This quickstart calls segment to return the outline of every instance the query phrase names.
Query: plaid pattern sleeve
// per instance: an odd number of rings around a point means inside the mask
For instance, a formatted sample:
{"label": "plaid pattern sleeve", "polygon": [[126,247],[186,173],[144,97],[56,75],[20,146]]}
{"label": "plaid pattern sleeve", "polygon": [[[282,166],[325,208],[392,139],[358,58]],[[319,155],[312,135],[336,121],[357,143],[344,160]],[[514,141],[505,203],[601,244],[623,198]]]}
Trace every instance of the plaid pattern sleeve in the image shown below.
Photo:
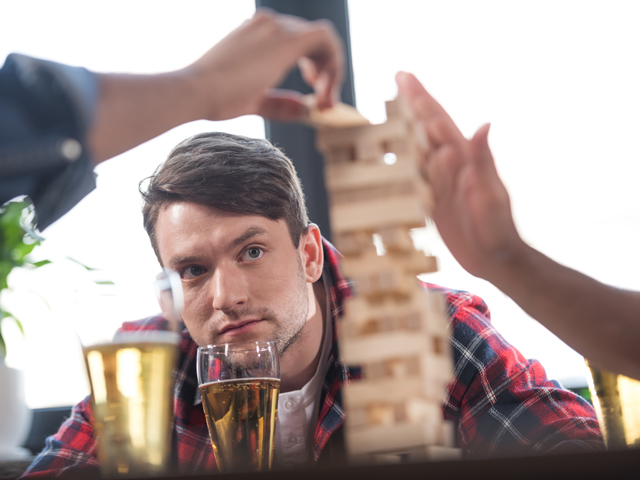
{"label": "plaid pattern sleeve", "polygon": [[478,297],[468,293],[446,289],[423,282],[423,287],[443,294],[446,298],[454,359],[454,377],[448,385],[443,409],[445,418],[455,420],[458,426],[458,443],[469,457],[500,455],[600,450],[604,448],[595,412],[589,403],[571,392],[563,389],[557,382],[547,379],[545,371],[539,362],[525,359],[519,351],[507,342],[490,323],[490,315],[487,305]]}
{"label": "plaid pattern sleeve", "polygon": [[93,428],[90,421],[91,415],[89,404],[89,396],[73,408],[71,416],[64,422],[57,433],[46,440],[45,447],[21,478],[39,478],[60,476],[65,474],[70,469],[83,469],[88,473],[97,474],[99,467],[97,456],[97,443]]}

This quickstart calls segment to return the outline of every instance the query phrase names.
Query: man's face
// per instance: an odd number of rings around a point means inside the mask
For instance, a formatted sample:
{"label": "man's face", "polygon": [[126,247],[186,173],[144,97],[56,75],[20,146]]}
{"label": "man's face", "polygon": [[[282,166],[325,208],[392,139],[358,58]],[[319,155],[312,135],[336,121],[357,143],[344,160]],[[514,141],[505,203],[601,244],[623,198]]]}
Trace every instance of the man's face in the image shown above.
{"label": "man's face", "polygon": [[261,216],[235,214],[187,202],[171,204],[160,212],[156,227],[157,246],[164,266],[178,271],[182,279],[185,301],[184,321],[195,342],[200,345],[249,341],[270,340],[275,342],[281,355],[298,338],[308,318],[309,307],[308,282],[300,249],[295,248],[284,220],[274,221]]}

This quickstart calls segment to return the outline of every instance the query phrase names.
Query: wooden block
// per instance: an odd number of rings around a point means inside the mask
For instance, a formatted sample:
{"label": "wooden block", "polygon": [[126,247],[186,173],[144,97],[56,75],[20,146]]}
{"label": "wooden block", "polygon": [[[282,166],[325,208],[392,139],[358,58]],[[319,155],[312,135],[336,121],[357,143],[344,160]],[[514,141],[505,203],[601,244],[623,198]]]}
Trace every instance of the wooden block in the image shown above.
{"label": "wooden block", "polygon": [[410,122],[413,118],[413,114],[409,104],[401,98],[396,98],[396,99],[385,102],[385,107],[388,120],[389,119],[404,119]]}
{"label": "wooden block", "polygon": [[446,356],[449,352],[449,331],[447,330],[448,320],[443,309],[441,296],[433,292],[425,292],[420,288],[412,285],[408,297],[404,300],[398,297],[365,297],[364,295],[349,299],[345,303],[345,315],[341,320],[339,326],[340,337],[345,340],[351,338],[397,330],[424,334],[430,336],[429,351],[436,353],[441,352]]}
{"label": "wooden block", "polygon": [[415,281],[411,276],[407,275],[400,271],[388,269],[383,271],[366,274],[355,275],[351,277],[356,295],[379,299],[384,296],[390,296],[402,298],[409,298],[413,289]]}
{"label": "wooden block", "polygon": [[[444,358],[432,357],[426,352],[422,352],[419,359],[415,360],[411,356],[388,358],[383,353],[381,361],[371,360],[357,363],[362,366],[364,373],[364,379],[352,383],[345,391],[346,404],[365,405],[373,401],[404,402],[411,398],[417,398],[431,401],[440,404],[445,397],[447,385],[453,380],[453,374],[452,357]],[[393,369],[400,365],[402,369]],[[413,355],[418,358],[418,353]]]}
{"label": "wooden block", "polygon": [[325,170],[333,165],[346,164],[355,162],[355,149],[351,146],[343,146],[329,149],[324,155],[325,165]]}
{"label": "wooden block", "polygon": [[443,421],[439,418],[428,422],[398,424],[386,426],[377,426],[345,430],[345,438],[349,456],[375,452],[386,453],[420,447],[427,445],[436,445]]}
{"label": "wooden block", "polygon": [[380,403],[371,405],[366,409],[367,415],[367,425],[380,425],[389,426],[394,424],[394,410],[393,406],[386,403]]}
{"label": "wooden block", "polygon": [[404,402],[408,399],[414,397],[419,398],[424,396],[423,380],[419,377],[400,380],[384,378],[379,380],[365,380],[349,383],[343,390],[345,406],[349,412],[351,408],[356,408],[365,406],[374,401],[387,401],[391,403],[399,403]]}
{"label": "wooden block", "polygon": [[382,334],[375,334],[364,337],[356,338],[343,342],[342,346],[342,353],[343,361],[349,365],[356,365],[375,362],[387,358],[393,358],[404,357],[423,354],[429,348],[428,341],[428,337],[421,335],[416,335],[411,332],[385,332]]}
{"label": "wooden block", "polygon": [[323,110],[318,109],[315,95],[311,94],[303,97],[303,103],[307,106],[308,110],[307,115],[300,121],[317,128],[329,128],[333,129],[338,128],[347,128],[357,126],[368,125],[371,123],[365,118],[352,106],[339,102],[331,108]]}
{"label": "wooden block", "polygon": [[372,235],[365,232],[355,232],[351,233],[334,234],[334,244],[340,253],[346,257],[364,255],[377,255],[377,251],[372,239]]}
{"label": "wooden block", "polygon": [[406,401],[405,405],[407,413],[407,418],[409,422],[416,423],[432,421],[440,419],[443,420],[443,415],[441,402],[435,401],[431,399],[421,398],[411,398]]}
{"label": "wooden block", "polygon": [[422,273],[432,272],[437,271],[437,261],[435,257],[427,256],[421,251],[412,250],[407,253],[400,253],[388,252],[387,254],[380,256],[371,252],[357,257],[353,256],[345,259],[341,262],[341,268],[345,276],[353,278],[389,271],[397,271],[412,278],[413,284],[417,285],[418,283],[416,276]]}
{"label": "wooden block", "polygon": [[[372,399],[365,405],[349,405],[349,413],[354,412],[353,417],[346,416],[346,428],[351,431],[374,426],[388,426],[409,423],[436,422],[443,419],[442,406],[441,402],[414,397],[397,402],[390,402],[385,398],[376,400]],[[443,431],[437,433],[437,442],[445,438]]]}
{"label": "wooden block", "polygon": [[427,398],[440,399],[444,398],[446,387],[453,378],[454,372],[453,373],[452,357],[432,357],[427,360],[422,360],[422,376],[423,380],[424,394]]}
{"label": "wooden block", "polygon": [[356,188],[363,188],[386,183],[391,183],[400,182],[408,180],[419,181],[418,176],[419,174],[416,166],[406,162],[389,165],[383,163],[364,165],[359,163],[347,162],[329,165],[325,165],[325,177],[327,188],[330,192]]}
{"label": "wooden block", "polygon": [[359,139],[354,143],[355,155],[355,162],[366,161],[382,163],[382,158],[385,152],[382,147],[382,143],[375,139],[372,140],[365,138],[363,139]]}
{"label": "wooden block", "polygon": [[341,204],[360,202],[364,203],[369,201],[392,197],[416,194],[422,190],[417,184],[414,179],[406,179],[406,180],[395,182],[386,182],[364,187],[339,190],[333,190],[331,193],[330,203],[333,208]]}
{"label": "wooden block", "polygon": [[336,206],[332,208],[331,223],[332,231],[336,233],[347,233],[364,230],[373,230],[390,226],[404,225],[408,228],[419,228],[425,226],[425,211],[420,203],[420,199],[413,196],[404,196]]}
{"label": "wooden block", "polygon": [[323,130],[317,132],[316,141],[316,145],[319,151],[324,152],[334,147],[353,145],[359,141],[373,141],[381,143],[405,138],[409,131],[409,126],[404,120],[390,120],[385,123],[381,124],[334,130]]}
{"label": "wooden block", "polygon": [[386,251],[389,253],[399,252],[400,253],[410,253],[416,250],[408,229],[400,227],[388,227],[381,229],[377,232],[380,236]]}

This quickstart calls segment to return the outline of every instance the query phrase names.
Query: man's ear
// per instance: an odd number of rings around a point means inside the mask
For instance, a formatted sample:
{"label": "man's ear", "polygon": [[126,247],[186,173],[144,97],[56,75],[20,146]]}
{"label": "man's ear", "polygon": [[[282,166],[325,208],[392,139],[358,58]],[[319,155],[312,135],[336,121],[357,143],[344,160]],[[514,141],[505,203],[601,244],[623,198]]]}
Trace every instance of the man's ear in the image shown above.
{"label": "man's ear", "polygon": [[322,239],[319,227],[315,224],[311,223],[301,235],[299,249],[307,283],[314,283],[320,278],[322,274],[324,258],[323,257]]}

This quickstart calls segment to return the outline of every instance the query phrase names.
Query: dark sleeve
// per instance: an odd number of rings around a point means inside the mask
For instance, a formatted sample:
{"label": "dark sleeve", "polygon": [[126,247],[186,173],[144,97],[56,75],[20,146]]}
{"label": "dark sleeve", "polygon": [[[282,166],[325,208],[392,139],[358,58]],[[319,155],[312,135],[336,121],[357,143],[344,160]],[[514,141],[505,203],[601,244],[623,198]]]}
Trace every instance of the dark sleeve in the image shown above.
{"label": "dark sleeve", "polygon": [[35,204],[40,231],[63,215],[95,188],[92,160],[86,144],[86,136],[95,113],[98,91],[96,75],[83,68],[73,67],[16,54],[10,54],[0,72],[0,205],[18,196],[28,195]]}
{"label": "dark sleeve", "polygon": [[454,377],[447,387],[444,411],[445,417],[457,422],[458,443],[468,457],[515,455],[603,450],[604,446],[595,412],[588,402],[546,377],[546,373],[539,361],[526,359],[516,348],[509,344],[491,324],[489,310],[484,301],[475,295],[425,284],[427,288],[438,290],[446,296],[454,359]]}
{"label": "dark sleeve", "polygon": [[97,444],[96,435],[90,422],[91,412],[89,404],[89,396],[74,407],[70,418],[64,422],[57,433],[46,440],[45,448],[36,458],[21,478],[45,478],[73,472],[87,476],[95,476],[99,470],[99,463],[97,455]]}

